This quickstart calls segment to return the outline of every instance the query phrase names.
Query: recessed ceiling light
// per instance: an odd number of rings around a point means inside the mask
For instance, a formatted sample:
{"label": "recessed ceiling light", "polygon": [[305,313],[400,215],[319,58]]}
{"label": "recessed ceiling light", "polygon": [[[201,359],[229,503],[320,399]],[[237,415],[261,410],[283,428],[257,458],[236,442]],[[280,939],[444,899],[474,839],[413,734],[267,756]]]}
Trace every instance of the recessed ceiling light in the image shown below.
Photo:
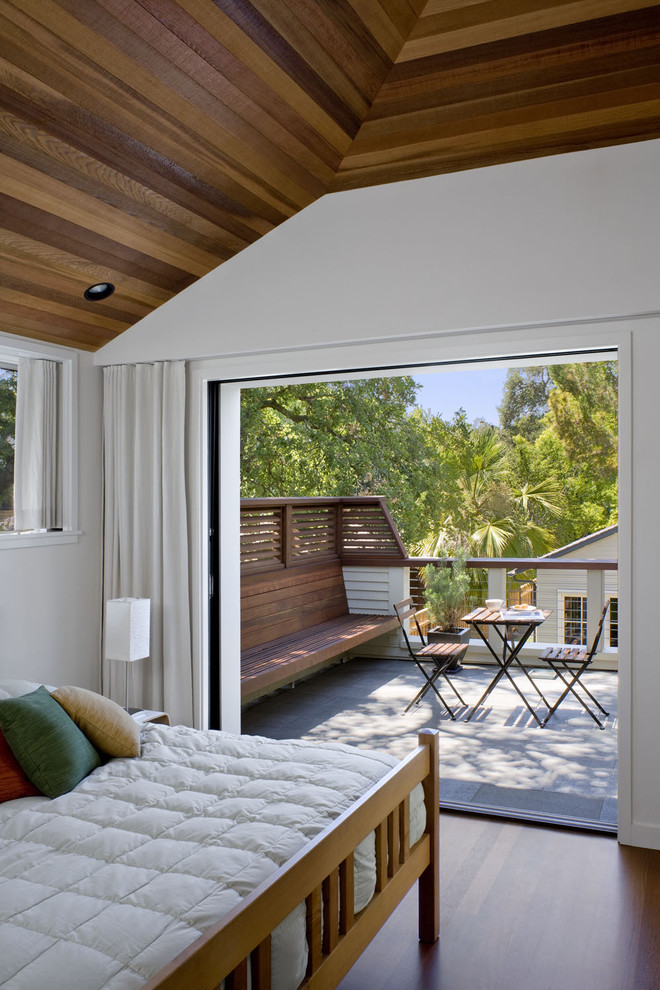
{"label": "recessed ceiling light", "polygon": [[115,287],[112,283],[106,282],[102,282],[89,286],[84,292],[84,296],[87,300],[94,301],[102,300],[108,298],[115,291]]}

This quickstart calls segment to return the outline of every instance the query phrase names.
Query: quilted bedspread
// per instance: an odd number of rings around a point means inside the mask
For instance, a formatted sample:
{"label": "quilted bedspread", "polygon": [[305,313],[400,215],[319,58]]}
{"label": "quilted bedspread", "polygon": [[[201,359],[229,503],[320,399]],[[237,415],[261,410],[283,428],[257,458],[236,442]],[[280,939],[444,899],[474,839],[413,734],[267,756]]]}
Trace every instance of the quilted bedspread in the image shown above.
{"label": "quilted bedspread", "polygon": [[[328,824],[397,762],[387,755],[334,744],[311,744],[147,724],[143,729],[141,758],[112,760],[96,770],[68,794],[55,799],[27,798],[0,805],[0,987],[16,990],[98,990],[135,990]],[[304,910],[298,910],[281,925],[273,945],[273,983],[281,987],[296,987],[305,971]],[[373,894],[373,836],[360,845],[356,860],[356,909],[362,908]],[[423,802],[420,787],[411,803],[411,837],[414,841],[423,832]]]}

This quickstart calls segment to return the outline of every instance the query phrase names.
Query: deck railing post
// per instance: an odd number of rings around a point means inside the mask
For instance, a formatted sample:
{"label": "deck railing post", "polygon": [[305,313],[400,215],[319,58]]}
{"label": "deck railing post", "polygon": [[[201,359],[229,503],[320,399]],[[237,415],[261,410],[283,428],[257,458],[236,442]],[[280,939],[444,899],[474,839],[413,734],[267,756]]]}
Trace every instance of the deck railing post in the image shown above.
{"label": "deck railing post", "polygon": [[293,553],[293,548],[292,505],[289,502],[282,507],[282,517],[281,521],[282,527],[282,561],[285,567],[290,567]]}
{"label": "deck railing post", "polygon": [[[605,599],[605,571],[588,569],[586,573],[587,583],[587,629],[586,644],[591,644],[595,637]],[[600,651],[608,641],[605,635],[599,646]]]}

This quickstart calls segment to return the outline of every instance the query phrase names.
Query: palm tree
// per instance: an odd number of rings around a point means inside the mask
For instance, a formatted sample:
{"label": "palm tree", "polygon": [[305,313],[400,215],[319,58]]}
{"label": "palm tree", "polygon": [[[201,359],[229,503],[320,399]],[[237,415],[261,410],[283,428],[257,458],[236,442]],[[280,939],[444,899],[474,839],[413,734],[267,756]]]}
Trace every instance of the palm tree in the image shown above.
{"label": "palm tree", "polygon": [[466,547],[476,556],[500,557],[507,556],[539,556],[553,548],[553,535],[543,522],[549,517],[561,514],[561,487],[551,478],[536,483],[522,482],[512,476],[507,463],[507,448],[494,429],[461,429],[459,435],[459,449],[454,451],[452,489],[444,499],[444,513],[439,526],[415,548],[420,555],[433,556],[462,546]]}

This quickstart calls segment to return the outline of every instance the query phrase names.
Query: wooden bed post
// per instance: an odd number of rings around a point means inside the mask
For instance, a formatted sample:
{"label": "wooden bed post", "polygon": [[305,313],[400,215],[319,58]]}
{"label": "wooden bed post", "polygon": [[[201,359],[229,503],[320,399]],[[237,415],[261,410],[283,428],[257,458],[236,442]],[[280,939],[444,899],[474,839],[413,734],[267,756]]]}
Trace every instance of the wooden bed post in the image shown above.
{"label": "wooden bed post", "polygon": [[418,886],[418,929],[420,941],[427,943],[435,942],[439,934],[439,734],[437,730],[421,729],[418,736],[419,745],[428,747],[429,754],[430,772],[423,782],[427,820],[426,829],[430,839],[430,863],[419,877]]}

